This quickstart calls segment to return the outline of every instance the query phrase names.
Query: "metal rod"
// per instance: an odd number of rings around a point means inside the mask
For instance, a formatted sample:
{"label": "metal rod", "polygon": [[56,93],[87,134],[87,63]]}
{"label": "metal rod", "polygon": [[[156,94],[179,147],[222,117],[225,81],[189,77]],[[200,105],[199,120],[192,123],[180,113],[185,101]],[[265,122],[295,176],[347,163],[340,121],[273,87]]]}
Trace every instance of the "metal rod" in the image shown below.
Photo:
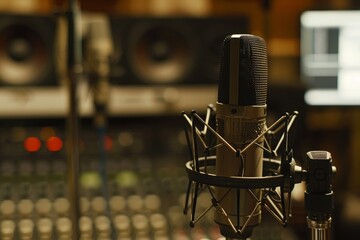
{"label": "metal rod", "polygon": [[314,240],[330,240],[330,231],[332,219],[331,220],[331,216],[328,220],[323,221],[319,221],[308,219],[310,218],[307,219],[308,227],[311,231],[311,239]]}
{"label": "metal rod", "polygon": [[262,133],[257,136],[259,137],[257,137],[243,149],[242,149],[240,153],[242,154],[243,153],[249,148],[253,145],[262,137],[269,131],[274,127],[284,120],[286,117],[287,116],[283,116],[280,118],[274,123],[266,130]]}
{"label": "metal rod", "polygon": [[192,180],[191,182],[189,179],[188,184],[186,195],[186,197],[184,209],[183,211],[185,215],[186,214],[188,210],[189,206],[189,201],[191,190]]}
{"label": "metal rod", "polygon": [[192,125],[192,135],[193,137],[192,142],[193,146],[192,147],[194,159],[193,160],[193,164],[194,168],[198,173],[200,169],[199,167],[198,150],[196,138],[196,132],[198,129],[196,127],[194,120],[194,114],[191,115]]}
{"label": "metal rod", "polygon": [[327,229],[312,228],[311,231],[312,240],[325,240],[329,239],[329,230]]}
{"label": "metal rod", "polygon": [[[216,132],[216,130],[212,129],[209,125],[208,128],[216,137],[232,151],[235,153],[237,153],[237,150],[228,143],[221,135]],[[197,118],[196,119],[200,121],[201,123],[206,125],[207,123],[202,119],[201,118],[201,117],[194,112],[193,115],[193,116]]]}
{"label": "metal rod", "polygon": [[[290,120],[285,131],[287,132],[291,130],[290,129],[292,126],[297,116],[297,112],[295,112],[294,115],[290,116]],[[284,139],[285,135],[285,134],[284,132],[278,142],[277,146],[276,146],[274,151],[276,154],[277,156],[277,152],[281,145]]]}
{"label": "metal rod", "polygon": [[267,196],[267,200],[270,204],[272,208],[270,208],[265,202],[264,206],[267,210],[279,223],[283,225],[285,224],[284,219],[285,218],[283,214],[279,209],[278,207],[274,202],[269,196]]}
{"label": "metal rod", "polygon": [[77,87],[78,76],[81,71],[81,53],[80,42],[78,37],[77,24],[79,12],[78,4],[76,0],[69,0],[68,25],[68,69],[69,85],[68,83],[69,91],[69,108],[67,128],[68,140],[68,166],[67,170],[68,190],[70,205],[70,215],[72,223],[72,239],[75,240],[79,239],[79,220],[80,213],[79,206],[79,188],[78,184],[79,176],[79,143],[78,110]]}
{"label": "metal rod", "polygon": [[199,188],[199,184],[197,181],[195,184],[195,189],[193,193],[192,211],[191,218],[191,225],[194,226],[195,222],[195,218],[196,210],[197,200]]}

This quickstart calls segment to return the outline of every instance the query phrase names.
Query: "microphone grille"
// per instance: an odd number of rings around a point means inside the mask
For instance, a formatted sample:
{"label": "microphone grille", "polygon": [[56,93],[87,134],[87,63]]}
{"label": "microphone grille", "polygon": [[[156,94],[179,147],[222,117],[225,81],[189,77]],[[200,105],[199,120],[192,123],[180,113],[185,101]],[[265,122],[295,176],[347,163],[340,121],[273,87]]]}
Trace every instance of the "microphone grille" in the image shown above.
{"label": "microphone grille", "polygon": [[[231,35],[226,37],[223,44],[223,53],[221,63],[218,96],[218,101],[225,104],[250,105],[261,105],[266,104],[267,98],[268,63],[267,62],[267,51],[265,42],[261,37],[245,34],[240,35]],[[236,95],[236,101],[231,100],[231,93]],[[235,85],[237,89],[232,89]]]}
{"label": "microphone grille", "polygon": [[267,90],[268,72],[267,51],[265,42],[262,38],[258,37],[249,37],[249,40],[251,49],[251,53],[250,57],[251,61],[252,79],[255,90],[255,96],[256,104],[266,104],[267,96]]}

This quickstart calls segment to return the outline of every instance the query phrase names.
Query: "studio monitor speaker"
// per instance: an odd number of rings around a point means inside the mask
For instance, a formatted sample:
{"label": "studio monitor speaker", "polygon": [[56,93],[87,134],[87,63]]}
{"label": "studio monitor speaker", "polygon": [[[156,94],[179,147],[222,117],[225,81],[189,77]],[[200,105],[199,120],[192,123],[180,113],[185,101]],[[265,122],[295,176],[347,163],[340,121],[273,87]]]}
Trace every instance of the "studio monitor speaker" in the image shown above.
{"label": "studio monitor speaker", "polygon": [[227,35],[237,33],[249,33],[249,28],[248,17],[213,17],[209,18],[181,17],[111,17],[110,19],[115,49],[114,58],[115,62],[112,68],[111,79],[113,84],[136,85],[172,85],[195,84],[203,84],[216,83],[218,79],[222,42]]}
{"label": "studio monitor speaker", "polygon": [[0,86],[12,86],[16,87],[29,86],[48,86],[57,84],[55,64],[55,44],[56,22],[54,17],[50,16],[29,15],[7,14],[0,14]]}

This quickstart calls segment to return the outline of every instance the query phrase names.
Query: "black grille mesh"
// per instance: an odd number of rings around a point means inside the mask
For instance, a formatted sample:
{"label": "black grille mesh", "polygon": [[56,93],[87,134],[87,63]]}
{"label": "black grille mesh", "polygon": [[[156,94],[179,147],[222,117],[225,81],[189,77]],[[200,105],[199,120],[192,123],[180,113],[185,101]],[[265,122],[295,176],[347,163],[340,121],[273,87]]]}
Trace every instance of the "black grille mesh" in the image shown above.
{"label": "black grille mesh", "polygon": [[[238,90],[239,96],[238,105],[259,105],[266,104],[267,98],[267,84],[268,74],[267,51],[265,41],[261,38],[257,36],[243,34],[240,38],[240,45],[239,49],[240,53],[239,80],[239,88]],[[229,104],[229,84],[230,76],[229,72],[230,60],[230,47],[231,35],[225,38],[223,45],[223,53],[221,63],[220,79],[219,84],[218,101],[225,104]]]}

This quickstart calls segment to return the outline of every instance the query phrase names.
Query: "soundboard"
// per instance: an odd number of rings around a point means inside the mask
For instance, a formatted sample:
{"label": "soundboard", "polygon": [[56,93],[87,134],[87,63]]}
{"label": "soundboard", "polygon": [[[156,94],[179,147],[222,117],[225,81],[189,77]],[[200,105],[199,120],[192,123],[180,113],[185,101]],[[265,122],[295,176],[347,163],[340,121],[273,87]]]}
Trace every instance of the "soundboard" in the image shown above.
{"label": "soundboard", "polygon": [[[201,235],[213,234],[210,227],[211,221],[204,221],[201,228],[190,235],[187,218],[183,213],[184,192],[188,181],[183,170],[184,152],[181,131],[170,124],[159,128],[150,118],[141,124],[120,119],[118,126],[108,129],[104,142],[104,153],[101,157],[101,149],[96,129],[85,124],[80,135],[80,152],[81,172],[79,182],[81,219],[79,220],[81,239],[116,239],[149,239],[188,239],[191,235],[196,240]],[[70,203],[67,197],[66,169],[67,171],[66,138],[63,126],[25,126],[1,128],[1,197],[0,201],[1,221],[0,229],[1,239],[69,239],[72,227],[69,215]],[[98,171],[104,163],[106,172]]]}
{"label": "soundboard", "polygon": [[[184,165],[189,157],[180,117],[176,116],[163,117],[139,117],[111,119],[104,135],[99,135],[99,131],[93,125],[91,119],[82,120],[80,124],[80,158],[79,201],[80,211],[79,228],[81,239],[169,239],[180,240],[221,239],[218,227],[213,221],[213,214],[209,213],[197,223],[195,228],[189,228],[190,217],[184,214],[185,193],[188,182]],[[66,121],[62,120],[40,119],[24,121],[6,121],[1,128],[1,140],[0,223],[0,239],[71,239],[73,225],[70,219],[70,203],[68,198],[66,138]],[[270,222],[256,228],[253,239],[297,239],[295,234],[289,229],[284,229],[275,222]],[[205,191],[198,197],[198,211],[203,211],[211,205],[211,199]],[[104,141],[100,144],[99,136],[104,136]],[[265,215],[263,221],[268,221]]]}

